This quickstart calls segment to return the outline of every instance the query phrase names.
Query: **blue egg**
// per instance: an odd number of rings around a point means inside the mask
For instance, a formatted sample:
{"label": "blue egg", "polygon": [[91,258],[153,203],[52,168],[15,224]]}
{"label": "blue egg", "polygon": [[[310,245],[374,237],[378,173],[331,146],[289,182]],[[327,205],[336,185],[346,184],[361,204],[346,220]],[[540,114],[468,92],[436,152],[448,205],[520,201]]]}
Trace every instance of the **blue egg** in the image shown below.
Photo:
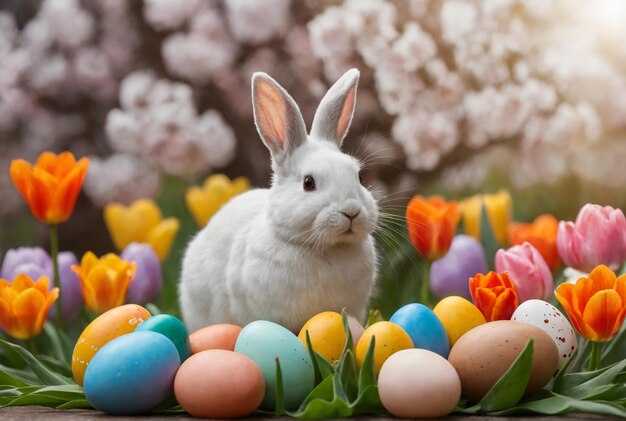
{"label": "blue egg", "polygon": [[87,399],[94,408],[115,415],[145,413],[155,408],[172,393],[173,382],[180,363],[179,355],[175,346],[168,338],[158,333],[145,331],[130,333],[119,337],[109,342],[96,353],[87,367],[85,374],[83,387]]}
{"label": "blue egg", "polygon": [[276,398],[275,394],[276,380],[276,359],[279,359],[282,373],[285,407],[290,410],[297,409],[314,387],[314,371],[309,353],[301,341],[289,330],[275,323],[267,321],[256,321],[246,325],[239,335],[235,347],[235,351],[247,356],[255,362],[262,371],[265,381],[265,395],[260,409],[272,411],[275,407]]}
{"label": "blue egg", "polygon": [[144,331],[152,331],[164,335],[173,342],[178,351],[181,363],[185,361],[191,354],[189,342],[189,335],[187,329],[180,319],[170,315],[160,314],[149,318],[144,321],[136,328],[135,332]]}
{"label": "blue egg", "polygon": [[449,340],[446,332],[442,324],[433,311],[423,304],[415,303],[403,306],[395,312],[389,321],[400,326],[408,333],[412,340],[415,348],[419,348],[429,350],[447,358],[450,350]]}

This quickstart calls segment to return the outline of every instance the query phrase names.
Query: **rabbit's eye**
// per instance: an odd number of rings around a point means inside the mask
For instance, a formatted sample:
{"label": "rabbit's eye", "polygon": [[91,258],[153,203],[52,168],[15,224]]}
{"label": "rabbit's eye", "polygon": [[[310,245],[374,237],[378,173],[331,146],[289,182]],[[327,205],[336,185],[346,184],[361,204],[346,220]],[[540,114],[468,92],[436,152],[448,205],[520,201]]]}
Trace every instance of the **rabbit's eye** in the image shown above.
{"label": "rabbit's eye", "polygon": [[305,191],[312,191],[316,189],[315,181],[313,177],[309,175],[305,175],[303,183],[303,187]]}

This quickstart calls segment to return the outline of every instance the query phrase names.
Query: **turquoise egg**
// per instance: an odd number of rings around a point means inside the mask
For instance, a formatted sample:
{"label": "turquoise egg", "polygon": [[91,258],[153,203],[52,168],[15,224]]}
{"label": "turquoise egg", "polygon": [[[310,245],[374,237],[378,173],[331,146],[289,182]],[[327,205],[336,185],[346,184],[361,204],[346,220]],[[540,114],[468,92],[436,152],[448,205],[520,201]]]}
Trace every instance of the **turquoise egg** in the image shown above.
{"label": "turquoise egg", "polygon": [[189,342],[189,335],[187,329],[180,319],[170,315],[160,314],[149,318],[144,321],[136,328],[135,332],[144,331],[152,331],[163,335],[170,339],[177,349],[179,354],[181,363],[185,361],[191,354]]}
{"label": "turquoise egg", "polygon": [[432,310],[423,304],[413,303],[404,306],[397,310],[392,316],[389,321],[403,328],[410,336],[415,348],[419,348],[429,350],[447,358],[450,350],[449,339],[442,323]]}
{"label": "turquoise egg", "polygon": [[174,379],[180,364],[178,352],[172,342],[163,335],[153,332],[145,331],[130,333],[119,337],[109,342],[98,351],[92,359],[86,369],[83,388],[86,398],[93,407],[109,414],[119,415],[126,414],[142,414],[154,409],[172,393]]}
{"label": "turquoise egg", "polygon": [[289,330],[275,323],[267,321],[256,321],[246,325],[239,335],[234,350],[250,358],[258,365],[262,372],[265,380],[265,395],[260,409],[271,411],[275,409],[276,365],[276,359],[279,359],[282,373],[285,407],[290,410],[297,409],[314,387],[314,371],[309,353],[301,341]]}

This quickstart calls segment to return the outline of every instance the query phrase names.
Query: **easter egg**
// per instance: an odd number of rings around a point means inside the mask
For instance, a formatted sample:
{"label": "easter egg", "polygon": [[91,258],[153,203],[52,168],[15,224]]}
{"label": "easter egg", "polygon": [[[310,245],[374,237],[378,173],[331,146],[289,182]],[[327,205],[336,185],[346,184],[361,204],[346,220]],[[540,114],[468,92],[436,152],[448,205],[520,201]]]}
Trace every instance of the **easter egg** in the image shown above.
{"label": "easter egg", "polygon": [[374,354],[374,363],[376,375],[378,374],[383,364],[390,356],[399,351],[406,349],[414,348],[413,344],[409,335],[399,326],[393,323],[385,321],[381,321],[373,324],[366,329],[359,341],[356,347],[356,361],[359,368],[363,365],[364,360],[373,338],[375,337]]}
{"label": "easter egg", "polygon": [[176,398],[182,408],[195,417],[217,419],[245,417],[253,413],[258,407],[262,401],[265,393],[265,383],[263,374],[257,365],[249,358],[241,354],[226,350],[214,349],[199,352],[193,355],[184,362],[176,375],[174,386]]}
{"label": "easter egg", "polygon": [[151,314],[144,308],[138,305],[132,304],[126,304],[112,309],[102,314],[94,320],[85,328],[76,342],[72,357],[72,370],[73,376],[77,384],[82,386],[85,371],[89,363],[98,350],[110,341],[120,336],[134,331],[141,322],[151,317]]}
{"label": "easter egg", "polygon": [[547,302],[536,299],[528,300],[519,305],[510,319],[531,324],[545,331],[552,339],[555,343],[559,352],[559,369],[564,366],[567,361],[577,348],[577,339],[573,328],[565,316],[557,309]]}
{"label": "easter egg", "polygon": [[339,313],[327,311],[314,316],[307,321],[302,328],[298,336],[301,342],[306,346],[306,332],[308,331],[312,347],[316,351],[327,360],[331,362],[339,360],[346,344],[347,336],[343,326],[342,317]]}
{"label": "easter egg", "polygon": [[84,378],[84,391],[86,398],[93,407],[110,414],[139,414],[147,412],[155,408],[171,394],[175,376],[180,364],[179,354],[173,343],[164,335],[149,331],[142,331],[121,336],[104,345],[93,358],[87,368]]}
{"label": "easter egg", "polygon": [[279,358],[282,374],[285,406],[289,411],[297,408],[314,387],[314,371],[308,350],[297,337],[289,330],[275,323],[261,320],[253,322],[244,327],[237,340],[235,347],[235,351],[247,356],[257,364],[262,371],[265,381],[265,394],[260,408],[267,410],[275,410],[276,364],[276,359]]}
{"label": "easter egg", "polygon": [[408,333],[413,343],[415,348],[427,349],[440,355],[447,359],[450,348],[447,332],[441,322],[432,310],[423,304],[413,303],[404,306],[397,310],[392,316],[389,321],[399,326]]}
{"label": "easter egg", "polygon": [[454,368],[446,359],[435,353],[422,349],[406,349],[398,352],[389,357],[382,366],[378,379],[379,396],[384,407],[395,416],[403,418],[436,418],[444,416],[452,412],[460,400],[461,394],[461,382]]}
{"label": "easter egg", "polygon": [[542,330],[532,325],[516,321],[505,320],[492,322],[481,325],[469,331],[456,342],[451,351],[448,360],[455,368],[461,380],[462,388],[462,395],[472,402],[478,402],[491,388],[510,367],[532,338],[534,342],[534,348],[530,378],[526,390],[526,394],[534,393],[546,385],[557,369],[559,360],[557,348],[550,336]]}
{"label": "easter egg", "polygon": [[137,327],[136,332],[143,331],[152,331],[163,335],[170,339],[177,349],[181,362],[185,361],[191,353],[189,345],[189,337],[188,332],[184,324],[177,318],[173,316],[164,314],[160,314],[149,318],[143,322]]}
{"label": "easter egg", "polygon": [[477,307],[463,297],[455,296],[450,296],[440,301],[433,310],[435,314],[441,322],[447,334],[450,346],[453,346],[459,338],[472,329],[482,324],[486,323],[486,319]]}
{"label": "easter egg", "polygon": [[190,335],[190,345],[192,354],[211,349],[220,349],[233,351],[238,337],[242,329],[241,327],[233,324],[215,324],[198,330]]}

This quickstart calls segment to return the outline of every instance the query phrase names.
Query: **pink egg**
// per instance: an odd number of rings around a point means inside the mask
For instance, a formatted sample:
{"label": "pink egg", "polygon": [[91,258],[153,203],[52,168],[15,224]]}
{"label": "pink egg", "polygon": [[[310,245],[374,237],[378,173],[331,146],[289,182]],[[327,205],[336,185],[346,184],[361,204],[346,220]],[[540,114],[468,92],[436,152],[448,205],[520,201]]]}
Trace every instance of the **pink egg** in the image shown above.
{"label": "pink egg", "polygon": [[238,337],[242,329],[240,326],[229,324],[216,324],[201,329],[195,332],[190,335],[190,348],[193,355],[199,352],[214,349],[220,349],[233,351]]}
{"label": "pink egg", "polygon": [[195,417],[219,419],[240,418],[252,414],[260,405],[265,394],[265,383],[263,375],[258,366],[249,358],[241,354],[225,350],[206,350],[193,355],[182,364],[176,375],[174,386],[175,396],[181,407]]}

